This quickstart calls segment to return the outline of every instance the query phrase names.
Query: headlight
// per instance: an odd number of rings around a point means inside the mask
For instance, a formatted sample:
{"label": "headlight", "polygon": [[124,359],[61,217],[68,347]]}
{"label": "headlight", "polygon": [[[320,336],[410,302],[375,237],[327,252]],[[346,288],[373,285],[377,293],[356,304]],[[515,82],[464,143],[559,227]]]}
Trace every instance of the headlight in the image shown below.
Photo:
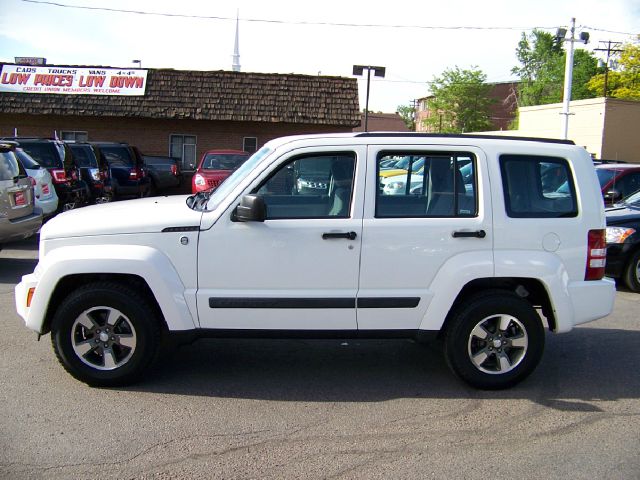
{"label": "headlight", "polygon": [[622,227],[606,227],[606,243],[609,244],[624,243],[625,240],[636,232],[636,230],[632,228]]}
{"label": "headlight", "polygon": [[404,189],[405,187],[405,182],[401,182],[397,181],[399,182],[391,182],[386,185],[386,188],[393,190],[397,190]]}
{"label": "headlight", "polygon": [[194,178],[194,184],[198,186],[203,186],[206,184],[205,180],[203,176],[199,174],[196,174]]}

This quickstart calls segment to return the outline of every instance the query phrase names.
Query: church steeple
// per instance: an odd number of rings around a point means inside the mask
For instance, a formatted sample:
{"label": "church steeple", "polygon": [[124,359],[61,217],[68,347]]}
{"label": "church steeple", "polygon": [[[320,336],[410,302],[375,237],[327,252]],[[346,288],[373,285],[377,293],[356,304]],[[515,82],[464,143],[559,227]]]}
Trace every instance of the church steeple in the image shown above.
{"label": "church steeple", "polygon": [[240,62],[239,45],[239,9],[237,12],[236,26],[235,39],[233,59],[232,70],[235,72],[240,72],[241,70]]}

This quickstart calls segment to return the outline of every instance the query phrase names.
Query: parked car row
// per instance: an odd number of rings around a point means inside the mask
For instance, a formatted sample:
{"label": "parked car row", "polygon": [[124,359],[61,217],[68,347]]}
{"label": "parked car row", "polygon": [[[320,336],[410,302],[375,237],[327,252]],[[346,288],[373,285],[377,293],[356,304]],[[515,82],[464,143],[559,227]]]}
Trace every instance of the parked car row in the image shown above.
{"label": "parked car row", "polygon": [[38,231],[42,221],[58,213],[87,205],[131,198],[143,197],[156,194],[164,189],[179,186],[181,182],[181,174],[178,160],[172,157],[144,156],[137,148],[126,143],[114,142],[72,142],[55,139],[30,137],[6,137],[0,140],[1,168],[0,207],[0,244],[28,237]]}
{"label": "parked car row", "polygon": [[[0,250],[4,243],[27,238],[37,232],[41,225],[43,217],[42,210],[35,205],[36,198],[34,184],[40,182],[28,176],[26,168],[22,164],[16,153],[16,145],[12,143],[0,143]],[[38,187],[42,189],[42,182]]]}

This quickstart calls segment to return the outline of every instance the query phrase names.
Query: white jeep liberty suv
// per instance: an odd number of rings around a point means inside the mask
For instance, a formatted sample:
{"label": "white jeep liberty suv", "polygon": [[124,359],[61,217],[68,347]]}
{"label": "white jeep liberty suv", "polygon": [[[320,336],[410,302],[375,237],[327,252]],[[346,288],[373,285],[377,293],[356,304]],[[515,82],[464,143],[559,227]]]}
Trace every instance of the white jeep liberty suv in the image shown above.
{"label": "white jeep liberty suv", "polygon": [[[584,149],[566,141],[484,136],[370,133],[286,137],[269,142],[214,191],[185,196],[142,199],[88,207],[59,215],[42,227],[38,267],[15,288],[16,305],[27,326],[41,335],[50,332],[55,353],[67,372],[90,385],[111,386],[134,382],[150,366],[167,338],[228,337],[386,338],[441,338],[449,367],[468,384],[485,389],[506,388],[529,376],[541,359],[546,331],[567,332],[575,326],[610,314],[615,296],[614,282],[603,277],[606,255],[603,204],[591,158]],[[558,189],[566,180],[569,188]]]}

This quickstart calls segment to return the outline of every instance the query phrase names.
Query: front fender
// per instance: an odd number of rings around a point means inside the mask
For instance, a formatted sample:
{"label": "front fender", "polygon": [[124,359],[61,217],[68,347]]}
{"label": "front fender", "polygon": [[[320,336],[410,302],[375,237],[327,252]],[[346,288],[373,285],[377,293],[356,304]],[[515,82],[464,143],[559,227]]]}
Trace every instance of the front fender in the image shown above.
{"label": "front fender", "polygon": [[[63,247],[53,250],[41,259],[34,273],[23,277],[22,282],[16,286],[16,305],[18,312],[24,319],[27,327],[38,332],[42,332],[51,296],[59,282],[66,276],[88,274],[116,274],[135,275],[144,279],[152,292],[162,312],[170,330],[189,330],[197,327],[185,298],[185,287],[168,257],[156,249],[148,246],[116,245],[85,245],[83,246]],[[30,287],[36,287],[30,308],[26,308],[26,295]]]}

